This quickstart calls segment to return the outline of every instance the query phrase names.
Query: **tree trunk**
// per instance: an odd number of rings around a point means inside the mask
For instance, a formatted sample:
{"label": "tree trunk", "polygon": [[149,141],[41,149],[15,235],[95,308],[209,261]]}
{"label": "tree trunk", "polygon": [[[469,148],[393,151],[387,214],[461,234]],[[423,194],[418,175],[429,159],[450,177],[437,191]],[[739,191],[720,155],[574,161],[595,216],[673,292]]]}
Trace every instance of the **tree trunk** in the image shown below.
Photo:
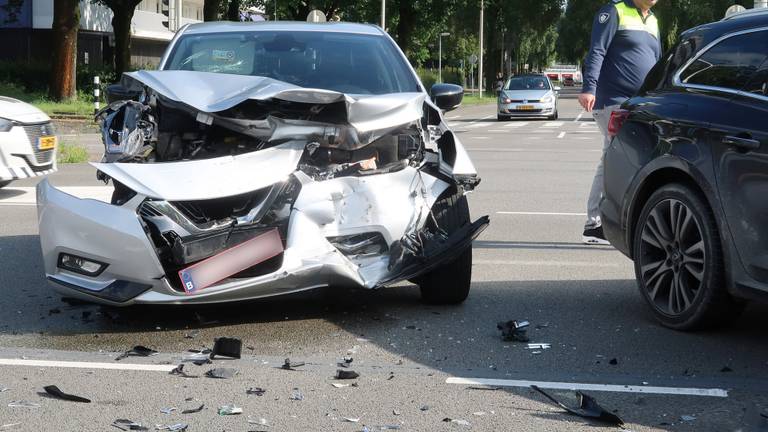
{"label": "tree trunk", "polygon": [[115,69],[118,80],[122,75],[122,73],[128,71],[131,66],[131,23],[135,9],[135,5],[127,4],[112,9],[113,15],[112,24],[115,40]]}
{"label": "tree trunk", "polygon": [[239,22],[240,20],[240,10],[241,0],[230,0],[227,11],[227,20]]}
{"label": "tree trunk", "polygon": [[54,5],[54,12],[52,32],[54,52],[49,87],[49,96],[56,101],[71,99],[76,96],[76,80],[77,46],[80,13],[78,0],[55,0]]}
{"label": "tree trunk", "polygon": [[204,0],[204,21],[219,21],[219,13],[218,13],[221,1],[222,0]]}
{"label": "tree trunk", "polygon": [[416,18],[412,0],[400,0],[398,5],[399,19],[397,29],[397,41],[399,46],[406,56],[410,58],[411,52],[412,35],[415,25]]}

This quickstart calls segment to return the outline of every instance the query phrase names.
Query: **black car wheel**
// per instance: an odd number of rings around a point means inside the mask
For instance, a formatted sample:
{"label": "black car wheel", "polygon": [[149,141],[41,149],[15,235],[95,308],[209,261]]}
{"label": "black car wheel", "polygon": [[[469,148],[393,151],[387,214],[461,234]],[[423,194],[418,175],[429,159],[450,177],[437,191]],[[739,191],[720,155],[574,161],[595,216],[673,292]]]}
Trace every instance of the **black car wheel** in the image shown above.
{"label": "black car wheel", "polygon": [[499,114],[497,114],[497,121],[504,121],[509,120],[509,117],[506,117]]}
{"label": "black car wheel", "polygon": [[5,187],[11,183],[11,181],[0,181],[0,189],[4,188]]}
{"label": "black car wheel", "polygon": [[[463,302],[468,296],[471,284],[472,260],[472,246],[470,245],[454,260],[434,269],[430,272],[419,277],[415,281],[420,287],[423,302],[433,304],[458,304]],[[462,191],[452,188],[443,193],[433,206],[434,221],[430,220],[428,224],[434,230],[435,220],[438,227],[449,234],[470,223],[470,214],[467,200]]]}
{"label": "black car wheel", "polygon": [[723,254],[715,218],[709,207],[697,192],[682,184],[669,184],[656,191],[645,204],[635,229],[634,238],[635,271],[640,290],[658,320],[667,327],[682,330],[692,330],[724,323],[726,318],[736,316],[741,306],[731,298],[725,287]]}

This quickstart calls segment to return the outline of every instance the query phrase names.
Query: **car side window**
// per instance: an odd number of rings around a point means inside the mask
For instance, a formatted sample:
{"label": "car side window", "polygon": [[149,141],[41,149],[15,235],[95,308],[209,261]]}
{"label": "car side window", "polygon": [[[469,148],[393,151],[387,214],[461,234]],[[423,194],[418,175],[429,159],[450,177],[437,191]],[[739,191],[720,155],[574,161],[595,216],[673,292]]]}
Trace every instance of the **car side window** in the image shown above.
{"label": "car side window", "polygon": [[744,92],[758,95],[763,96],[768,96],[768,60],[766,60],[757,72],[753,76],[752,78],[743,90]]}
{"label": "car side window", "polygon": [[681,73],[680,79],[683,84],[701,85],[741,91],[747,84],[768,56],[768,46],[765,42],[768,37],[768,31],[763,30],[734,36],[725,39],[702,54]]}

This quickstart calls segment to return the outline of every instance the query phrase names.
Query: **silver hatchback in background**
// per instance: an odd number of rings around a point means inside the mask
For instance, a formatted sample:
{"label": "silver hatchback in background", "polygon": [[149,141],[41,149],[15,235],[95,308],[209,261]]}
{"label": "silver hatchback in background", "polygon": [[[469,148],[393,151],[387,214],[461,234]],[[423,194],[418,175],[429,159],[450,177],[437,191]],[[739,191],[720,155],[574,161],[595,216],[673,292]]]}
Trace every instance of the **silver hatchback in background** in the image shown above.
{"label": "silver hatchback in background", "polygon": [[498,103],[497,120],[502,121],[517,117],[538,117],[553,120],[558,119],[558,111],[557,107],[560,88],[554,86],[546,75],[542,74],[517,75],[508,80],[498,97]]}

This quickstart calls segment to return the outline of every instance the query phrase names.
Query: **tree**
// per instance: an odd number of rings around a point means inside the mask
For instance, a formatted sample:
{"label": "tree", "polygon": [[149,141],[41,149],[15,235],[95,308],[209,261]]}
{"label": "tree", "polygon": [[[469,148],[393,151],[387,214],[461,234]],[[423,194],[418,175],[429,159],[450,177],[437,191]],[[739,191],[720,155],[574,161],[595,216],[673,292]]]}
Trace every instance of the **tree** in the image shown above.
{"label": "tree", "polygon": [[221,4],[222,0],[204,0],[204,9],[203,11],[204,21],[215,21],[219,20],[219,11]]}
{"label": "tree", "polygon": [[131,63],[131,24],[136,8],[142,0],[93,0],[94,2],[105,5],[112,11],[113,15],[111,22],[115,39],[115,70],[118,77],[124,72],[130,69]]}
{"label": "tree", "polygon": [[76,81],[77,43],[80,17],[79,0],[54,0],[54,6],[52,31],[53,51],[53,60],[49,86],[49,97],[55,101],[70,99],[76,97]]}

